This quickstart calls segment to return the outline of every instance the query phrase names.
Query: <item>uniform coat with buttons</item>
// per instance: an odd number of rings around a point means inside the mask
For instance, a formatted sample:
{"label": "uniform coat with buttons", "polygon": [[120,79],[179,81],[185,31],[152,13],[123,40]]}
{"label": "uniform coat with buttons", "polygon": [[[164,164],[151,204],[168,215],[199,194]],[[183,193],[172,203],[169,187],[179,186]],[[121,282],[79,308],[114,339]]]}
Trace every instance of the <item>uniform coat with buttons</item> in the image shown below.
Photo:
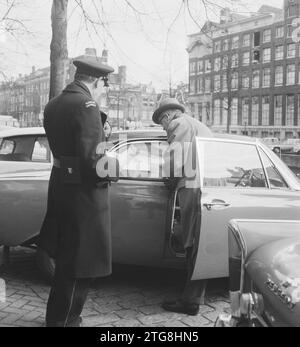
{"label": "uniform coat with buttons", "polygon": [[44,125],[53,156],[59,160],[64,157],[76,158],[78,170],[80,175],[80,182],[66,184],[62,177],[62,168],[53,167],[49,184],[47,213],[42,227],[39,239],[39,246],[43,249],[63,267],[66,274],[75,278],[92,278],[103,277],[111,274],[111,228],[109,199],[107,182],[101,181],[97,175],[95,168],[99,157],[96,153],[96,149],[99,143],[105,143],[105,137],[98,105],[94,102],[88,89],[84,84],[79,81],[75,81],[66,87],[62,94],[50,101],[46,107],[44,114]]}

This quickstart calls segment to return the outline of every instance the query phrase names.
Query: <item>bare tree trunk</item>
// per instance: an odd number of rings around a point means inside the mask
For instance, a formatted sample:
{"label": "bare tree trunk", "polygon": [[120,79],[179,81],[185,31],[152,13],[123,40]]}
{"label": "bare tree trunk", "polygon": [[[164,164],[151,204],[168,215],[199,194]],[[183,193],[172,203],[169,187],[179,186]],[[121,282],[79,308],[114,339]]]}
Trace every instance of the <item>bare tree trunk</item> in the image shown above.
{"label": "bare tree trunk", "polygon": [[51,17],[52,23],[52,40],[50,48],[51,50],[50,59],[51,63],[50,84],[50,91],[49,100],[56,96],[60,94],[64,87],[65,79],[65,71],[66,63],[68,58],[67,41],[67,14],[68,0],[53,0]]}

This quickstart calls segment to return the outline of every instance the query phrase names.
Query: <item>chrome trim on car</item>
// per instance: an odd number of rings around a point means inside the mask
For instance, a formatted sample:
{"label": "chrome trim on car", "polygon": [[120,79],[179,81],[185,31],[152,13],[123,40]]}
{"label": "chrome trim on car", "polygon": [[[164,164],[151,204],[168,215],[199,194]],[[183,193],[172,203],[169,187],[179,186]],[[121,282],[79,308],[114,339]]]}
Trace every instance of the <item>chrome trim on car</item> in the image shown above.
{"label": "chrome trim on car", "polygon": [[247,252],[247,246],[244,238],[243,237],[242,233],[239,228],[238,225],[237,221],[233,222],[232,220],[231,224],[230,229],[234,236],[237,242],[240,247],[242,252],[241,263],[241,271],[240,288],[240,292],[244,291],[243,290],[244,285],[245,269],[245,264]]}

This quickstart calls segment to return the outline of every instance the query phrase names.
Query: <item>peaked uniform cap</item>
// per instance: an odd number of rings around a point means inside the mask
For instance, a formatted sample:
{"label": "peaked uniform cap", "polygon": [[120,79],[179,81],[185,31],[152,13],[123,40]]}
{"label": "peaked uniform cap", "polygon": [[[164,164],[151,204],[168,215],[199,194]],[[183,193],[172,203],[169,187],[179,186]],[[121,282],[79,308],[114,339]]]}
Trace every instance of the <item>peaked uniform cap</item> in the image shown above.
{"label": "peaked uniform cap", "polygon": [[159,119],[162,114],[163,113],[168,110],[177,109],[183,111],[181,112],[185,112],[185,107],[179,103],[179,101],[175,98],[167,98],[163,100],[160,102],[158,109],[154,112],[153,117],[153,122],[157,124],[159,124]]}
{"label": "peaked uniform cap", "polygon": [[95,59],[91,59],[85,58],[87,59],[75,59],[73,62],[77,69],[77,72],[89,76],[97,78],[104,77],[113,72],[114,72],[114,69],[108,65],[106,65]]}

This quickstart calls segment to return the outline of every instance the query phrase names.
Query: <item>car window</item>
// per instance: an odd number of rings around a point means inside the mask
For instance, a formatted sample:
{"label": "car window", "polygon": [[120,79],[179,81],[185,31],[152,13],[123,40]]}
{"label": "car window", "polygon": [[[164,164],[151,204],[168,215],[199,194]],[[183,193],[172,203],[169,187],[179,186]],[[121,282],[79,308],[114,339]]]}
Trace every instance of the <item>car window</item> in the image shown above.
{"label": "car window", "polygon": [[4,155],[11,154],[14,152],[15,146],[15,142],[13,140],[7,139],[3,139],[3,141],[1,141],[0,154],[0,155]]}
{"label": "car window", "polygon": [[4,150],[0,154],[0,160],[5,161],[28,162],[32,161],[32,155],[36,138],[36,135],[27,135],[23,136],[17,136],[6,138],[3,141],[1,147]]}
{"label": "car window", "polygon": [[162,172],[162,163],[163,153],[168,145],[164,142],[155,141],[153,142],[141,142],[131,143],[120,147],[116,152],[120,167],[120,177],[124,178],[155,179],[160,179],[163,177]]}
{"label": "car window", "polygon": [[263,164],[265,168],[270,186],[270,188],[283,188],[285,189],[289,187],[281,175],[268,157],[264,152],[265,151],[260,150],[260,153],[262,158]]}
{"label": "car window", "polygon": [[217,142],[206,141],[203,142],[204,150],[204,161],[202,161],[204,177],[203,180],[203,186],[210,187],[247,188],[247,187],[258,188],[263,188],[267,187],[267,183],[262,165],[255,145],[241,144],[237,143]]}
{"label": "car window", "polygon": [[35,141],[32,156],[32,161],[35,162],[50,162],[51,158],[50,150],[48,142],[46,138],[47,137],[38,137]]}

